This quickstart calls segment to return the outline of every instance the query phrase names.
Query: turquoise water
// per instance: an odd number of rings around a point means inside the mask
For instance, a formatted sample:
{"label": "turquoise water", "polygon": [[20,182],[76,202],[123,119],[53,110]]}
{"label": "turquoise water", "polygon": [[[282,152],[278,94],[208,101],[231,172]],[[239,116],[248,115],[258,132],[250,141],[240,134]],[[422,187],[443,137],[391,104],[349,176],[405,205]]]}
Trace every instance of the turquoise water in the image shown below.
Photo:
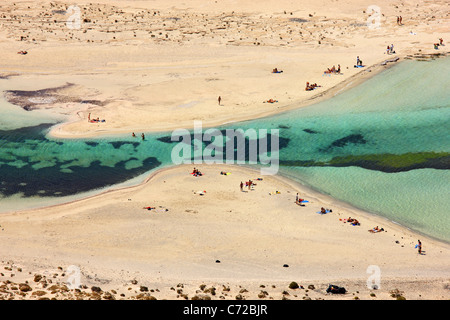
{"label": "turquoise water", "polygon": [[[450,94],[450,59],[443,58],[429,62],[405,61],[387,70],[360,85],[321,103],[272,117],[225,126],[221,130],[232,128],[253,129],[280,129],[280,173],[357,207],[373,212],[423,233],[450,242],[450,215],[445,211],[449,207],[450,149]],[[0,211],[16,210],[39,205],[43,201],[63,202],[67,200],[95,193],[105,188],[142,181],[150,171],[172,164],[171,151],[174,145],[170,140],[170,133],[146,134],[146,140],[124,136],[115,136],[92,139],[66,140],[49,139],[46,134],[50,127],[61,119],[54,119],[47,124],[38,116],[25,116],[22,111],[19,117],[27,122],[16,126],[0,122],[0,137]],[[0,102],[0,111],[11,117],[15,114],[10,105]]]}

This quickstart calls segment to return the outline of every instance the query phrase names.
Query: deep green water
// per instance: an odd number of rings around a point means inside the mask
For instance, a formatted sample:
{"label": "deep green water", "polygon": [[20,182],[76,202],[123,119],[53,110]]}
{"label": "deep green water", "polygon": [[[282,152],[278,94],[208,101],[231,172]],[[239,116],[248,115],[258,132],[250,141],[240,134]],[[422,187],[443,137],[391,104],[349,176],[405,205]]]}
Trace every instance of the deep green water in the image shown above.
{"label": "deep green water", "polygon": [[[336,198],[377,214],[433,237],[450,241],[450,215],[446,211],[450,206],[449,194],[450,170],[450,58],[444,58],[429,62],[405,61],[389,69],[360,85],[321,103],[272,117],[225,126],[218,129],[280,129],[280,173]],[[170,133],[146,134],[146,140],[124,136],[114,136],[94,139],[62,140],[49,139],[46,134],[50,126],[62,119],[49,119],[35,112],[25,112],[0,100],[0,138],[0,212],[38,206],[42,203],[58,202],[95,193],[100,189],[120,184],[132,184],[143,180],[151,170],[172,164],[171,151],[175,144],[170,141]]]}

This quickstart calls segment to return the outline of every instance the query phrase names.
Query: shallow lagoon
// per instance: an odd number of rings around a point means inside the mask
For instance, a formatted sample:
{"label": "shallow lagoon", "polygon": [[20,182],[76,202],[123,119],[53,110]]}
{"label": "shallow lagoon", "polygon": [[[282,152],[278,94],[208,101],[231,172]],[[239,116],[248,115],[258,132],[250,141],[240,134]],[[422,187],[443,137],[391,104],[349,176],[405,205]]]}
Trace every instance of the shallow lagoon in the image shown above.
{"label": "shallow lagoon", "polygon": [[[450,205],[449,189],[450,115],[449,75],[450,59],[444,58],[429,62],[405,61],[385,71],[360,85],[321,103],[275,116],[226,126],[218,129],[280,129],[280,173],[338,199],[358,207],[378,214],[423,233],[450,242],[450,217],[445,211]],[[0,212],[58,203],[97,193],[103,189],[119,185],[130,185],[143,181],[150,171],[172,164],[171,153],[174,143],[170,141],[170,133],[146,134],[146,141],[128,136],[116,136],[75,140],[49,139],[46,135],[50,126],[62,120],[24,111],[0,100],[1,121],[0,134]]]}

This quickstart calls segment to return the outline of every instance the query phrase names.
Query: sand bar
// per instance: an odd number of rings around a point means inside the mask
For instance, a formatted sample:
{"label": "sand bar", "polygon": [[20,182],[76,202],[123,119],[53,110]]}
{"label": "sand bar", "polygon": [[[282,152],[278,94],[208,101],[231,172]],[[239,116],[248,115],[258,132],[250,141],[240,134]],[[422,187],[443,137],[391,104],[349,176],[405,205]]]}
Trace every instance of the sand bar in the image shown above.
{"label": "sand bar", "polygon": [[[181,283],[191,288],[190,299],[202,283],[217,286],[233,286],[235,295],[224,296],[225,299],[235,299],[239,285],[247,282],[247,298],[256,297],[259,284],[274,285],[271,298],[280,299],[284,288],[293,280],[303,285],[315,284],[320,288],[313,296],[326,299],[332,298],[324,292],[327,282],[335,283],[344,287],[365,292],[361,299],[371,299],[370,293],[374,291],[377,297],[387,297],[394,288],[403,291],[406,298],[419,299],[437,299],[448,298],[448,267],[450,263],[450,245],[424,237],[389,221],[343,204],[278,176],[260,176],[259,171],[235,166],[200,166],[201,177],[191,176],[192,166],[184,165],[158,171],[141,185],[107,192],[101,195],[71,203],[31,211],[2,214],[0,239],[3,245],[1,258],[6,266],[14,265],[33,273],[21,275],[31,277],[35,274],[57,274],[60,282],[67,281],[67,276],[61,276],[71,264],[81,268],[82,284],[90,290],[91,286],[101,286],[104,291],[124,289],[134,280],[139,282],[137,293],[141,285],[165,291],[153,294],[158,299],[177,299],[169,288]],[[378,266],[381,271],[380,290],[369,290],[366,283],[369,276],[368,266]],[[294,203],[297,193],[309,202],[302,207]],[[241,192],[240,183],[250,179],[256,184],[249,190],[246,186]],[[418,239],[422,240],[424,253],[420,255],[415,248]],[[361,224],[354,226],[344,221],[349,217],[356,218]],[[369,232],[375,225],[385,230],[378,233]],[[333,210],[329,214],[319,214],[321,207]],[[3,272],[2,280],[16,280]],[[412,282],[417,286],[413,291],[410,286]],[[231,173],[221,176],[221,171]],[[299,299],[305,296],[297,292]],[[144,207],[155,207],[151,211]]]}
{"label": "sand bar", "polygon": [[[191,165],[157,171],[144,184],[61,205],[28,211],[2,214],[0,218],[1,262],[0,297],[6,299],[74,298],[91,299],[189,299],[206,296],[213,299],[392,299],[399,295],[409,299],[449,299],[449,245],[417,234],[391,222],[341,203],[278,176],[258,178],[260,173],[242,167],[200,166],[204,176],[195,178],[190,175]],[[194,120],[202,120],[205,127],[270,115],[316,102],[349,88],[397,62],[382,64],[395,57],[402,59],[437,53],[433,46],[439,38],[450,39],[447,1],[393,3],[386,0],[377,3],[382,12],[380,29],[367,28],[372,1],[342,1],[322,0],[300,5],[293,1],[266,1],[255,8],[254,1],[161,1],[95,1],[79,0],[83,21],[80,29],[67,29],[67,2],[10,0],[1,3],[0,47],[3,53],[0,76],[4,90],[25,90],[50,93],[39,99],[31,95],[32,112],[44,111],[67,115],[67,122],[54,128],[51,134],[57,137],[74,138],[131,132],[168,131],[177,128],[191,128]],[[69,266],[80,267],[82,290],[78,292],[59,285],[67,281]],[[377,290],[367,288],[368,266],[378,266],[381,273],[381,287]],[[349,294],[337,297],[324,293],[329,282],[346,287]],[[324,76],[323,71],[339,63],[343,74]],[[250,179],[257,183],[253,190],[240,191],[239,183]],[[304,90],[306,81],[322,85],[311,93]],[[295,204],[296,192],[309,201],[304,207]],[[414,247],[418,239],[422,239],[424,254],[419,255]],[[362,70],[353,67],[358,55],[367,67]],[[93,124],[87,121],[89,114],[107,121]],[[357,218],[361,225],[353,226],[343,221],[349,217]],[[393,43],[397,54],[386,55],[386,46]],[[291,289],[287,286],[295,280],[304,288]],[[324,215],[317,213],[322,206],[334,211]],[[384,228],[380,233],[369,233],[375,225]],[[403,25],[395,23],[398,15],[403,16]],[[274,67],[284,71],[279,74],[270,73]],[[276,104],[263,103],[269,99],[279,100]],[[31,290],[21,286],[27,280]],[[25,107],[19,98],[17,108]],[[444,54],[446,46],[437,51]],[[142,209],[151,205],[155,210]],[[225,176],[220,171],[232,172]]]}

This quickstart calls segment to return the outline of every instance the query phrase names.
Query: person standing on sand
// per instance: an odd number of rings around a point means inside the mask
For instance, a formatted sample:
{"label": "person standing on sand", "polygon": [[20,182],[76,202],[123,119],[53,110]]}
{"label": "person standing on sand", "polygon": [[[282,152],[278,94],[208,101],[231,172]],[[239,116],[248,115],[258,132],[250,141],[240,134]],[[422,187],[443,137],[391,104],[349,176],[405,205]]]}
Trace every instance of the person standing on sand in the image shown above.
{"label": "person standing on sand", "polygon": [[296,197],[296,203],[298,204],[299,199],[298,194],[297,192]]}
{"label": "person standing on sand", "polygon": [[422,244],[420,240],[418,240],[417,249],[418,247],[418,253],[421,254],[422,254]]}
{"label": "person standing on sand", "polygon": [[241,193],[243,190],[243,183],[241,180],[240,187]]}
{"label": "person standing on sand", "polygon": [[221,102],[221,98],[219,95],[218,99],[218,103],[220,107]]}
{"label": "person standing on sand", "polygon": [[91,113],[89,113],[88,116],[88,122],[90,122],[90,117]]}

